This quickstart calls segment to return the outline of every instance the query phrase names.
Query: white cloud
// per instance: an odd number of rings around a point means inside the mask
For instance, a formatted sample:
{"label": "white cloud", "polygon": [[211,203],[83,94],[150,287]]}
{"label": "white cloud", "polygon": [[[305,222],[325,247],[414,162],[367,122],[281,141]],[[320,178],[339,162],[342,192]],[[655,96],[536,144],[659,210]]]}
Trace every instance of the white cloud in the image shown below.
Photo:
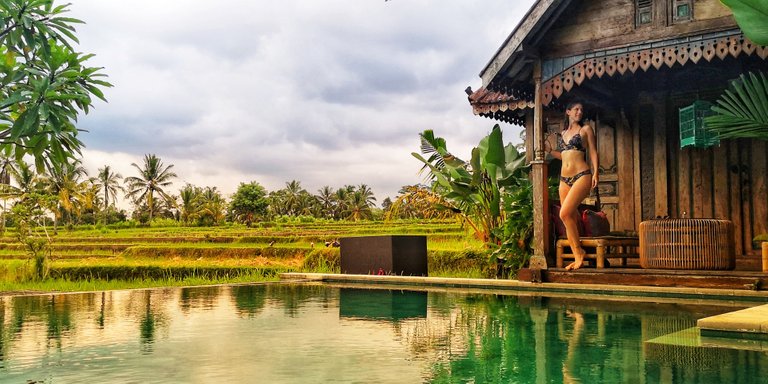
{"label": "white cloud", "polygon": [[[131,162],[139,163],[145,153],[155,153],[179,175],[178,188],[187,182],[200,186],[216,186],[228,196],[242,182],[258,181],[269,190],[281,189],[288,180],[299,180],[310,193],[325,185],[337,188],[347,184],[371,186],[379,201],[395,195],[401,186],[420,182],[418,162],[409,154],[419,148],[418,133],[429,128],[446,139],[451,150],[463,158],[496,122],[472,115],[463,88],[481,85],[477,75],[534,1],[487,0],[483,2],[422,0],[399,1],[295,0],[276,2],[224,0],[218,2],[137,0],[127,5],[99,0],[79,0],[70,6],[71,15],[88,23],[78,27],[79,50],[96,54],[90,65],[103,66],[115,87],[106,91],[109,104],[99,103],[91,114],[82,118],[79,126],[90,131],[80,138],[85,142],[84,163],[91,173],[108,164],[127,176],[133,174]],[[508,141],[518,142],[518,128],[503,124]]]}

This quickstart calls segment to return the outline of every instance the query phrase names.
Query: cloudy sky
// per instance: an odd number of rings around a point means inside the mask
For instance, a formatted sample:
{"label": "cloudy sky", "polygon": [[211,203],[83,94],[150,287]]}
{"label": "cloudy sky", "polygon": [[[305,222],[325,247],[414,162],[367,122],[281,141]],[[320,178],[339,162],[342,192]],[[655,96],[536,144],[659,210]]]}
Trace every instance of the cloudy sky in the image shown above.
{"label": "cloudy sky", "polygon": [[[114,87],[105,91],[109,103],[97,102],[94,111],[80,119],[79,127],[89,131],[80,137],[85,144],[83,163],[92,175],[102,166],[109,165],[125,176],[137,175],[131,163],[141,164],[144,154],[156,154],[179,175],[171,192],[188,183],[198,186],[215,186],[228,198],[241,182],[256,181],[271,191],[283,188],[288,181],[297,180],[312,194],[323,186],[369,185],[380,203],[385,197],[394,198],[401,186],[421,182],[420,163],[409,154],[419,149],[418,133],[430,128],[447,140],[449,151],[467,159],[471,148],[489,132],[495,121],[472,115],[464,90],[467,86],[480,87],[479,73],[535,1],[483,0],[225,0],[135,0],[127,3],[99,0],[73,0],[69,15],[87,22],[78,27],[79,51],[97,54],[88,64],[103,67]],[[506,141],[519,142],[519,127],[502,125]]]}

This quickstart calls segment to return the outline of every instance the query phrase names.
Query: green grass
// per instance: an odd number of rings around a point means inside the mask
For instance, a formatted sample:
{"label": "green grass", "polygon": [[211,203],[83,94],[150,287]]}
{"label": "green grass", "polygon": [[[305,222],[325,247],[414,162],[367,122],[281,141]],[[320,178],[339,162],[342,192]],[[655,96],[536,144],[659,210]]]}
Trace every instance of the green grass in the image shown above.
{"label": "green grass", "polygon": [[52,237],[52,260],[50,264],[53,276],[71,276],[66,278],[54,278],[41,282],[28,280],[30,265],[27,255],[10,230],[0,237],[0,295],[4,291],[80,291],[270,281],[278,278],[273,275],[264,275],[263,270],[274,270],[331,273],[339,273],[339,248],[325,248],[324,242],[346,237],[381,235],[424,235],[427,239],[430,276],[477,278],[490,276],[485,245],[468,235],[458,223],[449,221],[426,222],[400,221],[396,222],[354,222],[267,223],[251,228],[238,225],[215,227],[184,227],[180,226],[112,229],[92,227],[81,227],[74,230],[59,229]]}

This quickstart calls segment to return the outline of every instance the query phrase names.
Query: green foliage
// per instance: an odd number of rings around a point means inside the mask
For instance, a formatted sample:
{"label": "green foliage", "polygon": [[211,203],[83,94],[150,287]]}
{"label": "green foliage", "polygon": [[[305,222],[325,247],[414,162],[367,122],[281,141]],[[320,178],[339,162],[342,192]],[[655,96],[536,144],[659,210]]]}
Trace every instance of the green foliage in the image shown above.
{"label": "green foliage", "polygon": [[50,274],[51,278],[69,280],[79,280],[83,281],[98,280],[108,281],[113,280],[121,280],[125,281],[136,280],[166,280],[171,279],[180,280],[192,277],[203,279],[223,279],[246,275],[252,275],[257,274],[263,277],[275,277],[279,274],[290,270],[283,268],[261,268],[239,267],[170,267],[148,266],[122,266],[83,266],[61,267],[51,269]]}
{"label": "green foliage", "polygon": [[737,23],[747,38],[759,45],[768,46],[768,18],[768,3],[764,0],[721,0],[721,3],[730,8],[733,13]]}
{"label": "green foliage", "polygon": [[307,253],[303,261],[302,268],[304,270],[318,272],[322,271],[328,273],[340,273],[340,252],[338,248],[317,248]]}
{"label": "green foliage", "polygon": [[74,25],[83,21],[63,16],[68,10],[68,4],[55,6],[53,0],[5,0],[0,3],[0,58],[0,144],[7,148],[11,156],[18,160],[28,154],[34,158],[38,171],[48,168],[57,168],[79,153],[82,146],[75,123],[80,112],[89,113],[94,97],[105,100],[101,88],[110,87],[100,72],[101,68],[85,66],[85,62],[94,55],[75,52],[70,43],[77,42]]}
{"label": "green foliage", "polygon": [[240,183],[237,190],[231,199],[229,207],[230,216],[233,220],[250,226],[254,221],[266,216],[268,203],[266,198],[267,194],[266,188],[254,181],[249,183]]}
{"label": "green foliage", "polygon": [[505,239],[502,243],[491,255],[490,262],[502,261],[505,269],[509,270],[513,274],[528,262],[532,253],[531,243],[533,236],[533,190],[531,180],[526,177],[518,177],[515,182],[516,188],[509,188],[507,193],[503,194],[503,203],[506,219],[502,227],[498,228],[497,238]]}
{"label": "green foliage", "polygon": [[460,214],[464,220],[475,232],[480,240],[496,243],[504,240],[496,237],[497,231],[504,221],[505,216],[501,209],[501,195],[504,189],[513,186],[516,177],[523,172],[525,157],[511,143],[504,146],[500,127],[495,125],[490,134],[482,139],[477,147],[473,148],[471,160],[466,162],[448,153],[444,139],[437,137],[429,129],[420,135],[422,143],[422,153],[431,155],[427,159],[416,153],[411,153],[430,171],[430,177],[434,182],[434,191],[440,194],[451,206],[446,207]]}
{"label": "green foliage", "polygon": [[439,251],[431,250],[428,251],[428,263],[430,276],[439,276],[463,274],[473,271],[479,271],[480,276],[474,277],[489,278],[494,277],[495,273],[495,265],[488,263],[488,251],[473,249],[458,250],[443,250]]}
{"label": "green foliage", "polygon": [[165,166],[160,158],[153,154],[146,154],[144,157],[144,164],[140,166],[135,163],[130,164],[139,172],[139,176],[132,176],[124,178],[127,186],[127,191],[126,196],[132,199],[139,209],[142,203],[146,203],[147,214],[149,223],[153,220],[154,214],[158,207],[155,200],[158,197],[167,203],[173,203],[173,198],[164,189],[172,185],[172,180],[178,176],[170,170],[175,166],[172,164]]}
{"label": "green foliage", "polygon": [[712,110],[717,114],[703,118],[708,129],[717,133],[720,139],[739,138],[753,138],[768,140],[768,78],[764,71],[759,73],[749,73],[749,77],[742,75],[737,79],[731,82],[731,89],[727,89],[717,101],[717,105],[713,106]]}
{"label": "green foliage", "polygon": [[[17,239],[25,248],[29,258],[33,263],[33,267],[32,278],[39,280],[43,280],[47,278],[50,265],[51,245],[51,239],[48,233],[45,229],[45,207],[53,206],[55,198],[49,195],[43,195],[36,193],[31,193],[26,196],[14,206],[11,212],[11,216],[16,225],[16,235]],[[41,231],[35,230],[42,227]]]}

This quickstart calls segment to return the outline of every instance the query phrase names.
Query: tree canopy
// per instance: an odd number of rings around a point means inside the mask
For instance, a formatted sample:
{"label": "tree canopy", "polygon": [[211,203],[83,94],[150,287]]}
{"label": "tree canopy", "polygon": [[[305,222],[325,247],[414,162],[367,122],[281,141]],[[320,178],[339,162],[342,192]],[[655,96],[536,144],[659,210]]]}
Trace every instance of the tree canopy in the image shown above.
{"label": "tree canopy", "polygon": [[111,87],[98,67],[88,67],[84,63],[94,55],[76,52],[71,44],[78,43],[74,26],[83,22],[66,16],[69,4],[55,5],[53,0],[0,0],[0,101],[0,142],[3,155],[19,160],[26,155],[33,156],[37,170],[55,168],[80,154],[82,143],[78,137],[78,130],[75,124],[80,112],[88,113],[93,104],[93,97],[106,101],[101,88]]}

